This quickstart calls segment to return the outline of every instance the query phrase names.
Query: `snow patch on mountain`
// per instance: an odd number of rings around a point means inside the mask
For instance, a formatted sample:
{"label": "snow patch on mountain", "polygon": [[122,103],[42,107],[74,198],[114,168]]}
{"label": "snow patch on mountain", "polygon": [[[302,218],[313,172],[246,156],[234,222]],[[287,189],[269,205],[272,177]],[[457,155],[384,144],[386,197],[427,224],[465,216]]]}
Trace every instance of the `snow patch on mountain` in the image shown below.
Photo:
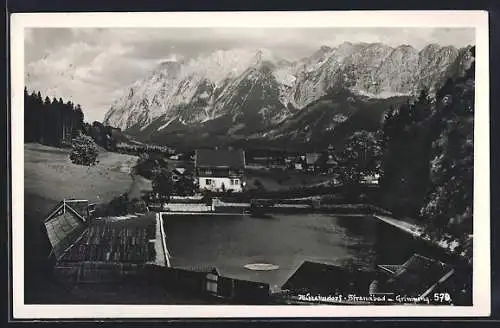
{"label": "snow patch on mountain", "polygon": [[292,87],[293,86],[296,79],[296,77],[292,74],[290,69],[286,68],[281,68],[273,72],[273,75],[278,83],[288,87]]}
{"label": "snow patch on mountain", "polygon": [[175,118],[173,118],[171,119],[164,124],[160,126],[157,130],[158,131],[162,130],[169,126],[174,120],[175,122]]}

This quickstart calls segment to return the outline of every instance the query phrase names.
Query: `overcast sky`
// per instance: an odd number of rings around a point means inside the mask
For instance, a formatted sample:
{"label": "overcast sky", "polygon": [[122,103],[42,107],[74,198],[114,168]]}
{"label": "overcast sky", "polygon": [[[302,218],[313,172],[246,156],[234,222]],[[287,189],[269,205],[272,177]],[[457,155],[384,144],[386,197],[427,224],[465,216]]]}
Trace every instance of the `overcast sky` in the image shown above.
{"label": "overcast sky", "polygon": [[55,96],[81,104],[87,121],[102,120],[111,103],[125,90],[128,85],[145,76],[159,63],[174,56],[189,58],[220,49],[228,49],[242,47],[270,49],[277,55],[289,60],[295,60],[311,54],[323,45],[334,46],[343,42],[381,42],[391,46],[408,44],[420,49],[430,43],[460,47],[474,44],[474,29],[378,28],[374,29],[358,28],[276,28],[272,29],[246,28],[135,28],[131,29],[121,28],[98,29],[94,28],[33,28],[25,30],[25,75],[30,87],[50,96]]}

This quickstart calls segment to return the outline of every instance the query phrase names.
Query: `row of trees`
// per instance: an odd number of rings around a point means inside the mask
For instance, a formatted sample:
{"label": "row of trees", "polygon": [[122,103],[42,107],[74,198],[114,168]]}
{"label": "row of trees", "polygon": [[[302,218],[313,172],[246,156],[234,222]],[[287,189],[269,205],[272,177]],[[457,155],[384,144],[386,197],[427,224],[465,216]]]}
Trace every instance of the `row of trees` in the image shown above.
{"label": "row of trees", "polygon": [[98,121],[94,121],[91,125],[85,122],[83,133],[90,136],[95,142],[98,145],[109,151],[117,151],[118,138],[121,131],[118,129],[110,126],[104,125]]}
{"label": "row of trees", "polygon": [[25,87],[24,92],[24,113],[25,127],[24,134],[25,142],[35,142],[56,147],[67,146],[71,146],[73,150],[71,157],[73,162],[84,165],[90,165],[95,162],[98,151],[96,145],[110,151],[116,151],[118,142],[123,140],[124,138],[120,130],[95,121],[91,124],[84,122],[84,114],[80,105],[72,103],[71,101],[64,102],[61,98],[53,98],[52,100],[48,97],[43,98],[40,92],[32,92],[31,95]]}
{"label": "row of trees", "polygon": [[70,101],[65,103],[61,98],[57,99],[53,97],[52,101],[48,96],[43,99],[40,92],[29,94],[26,88],[24,90],[24,110],[25,130],[24,134],[25,142],[37,142],[53,146],[60,146],[63,140],[69,140],[77,135],[78,131],[82,131],[84,127],[84,115],[80,106],[74,104]]}

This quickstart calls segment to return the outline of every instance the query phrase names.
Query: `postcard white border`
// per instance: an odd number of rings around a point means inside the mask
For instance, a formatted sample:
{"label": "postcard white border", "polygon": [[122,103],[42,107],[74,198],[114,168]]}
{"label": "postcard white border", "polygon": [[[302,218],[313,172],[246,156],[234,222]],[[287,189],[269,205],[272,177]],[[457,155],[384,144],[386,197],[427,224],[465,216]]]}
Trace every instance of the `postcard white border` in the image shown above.
{"label": "postcard white border", "polygon": [[[233,318],[269,317],[296,318],[315,317],[465,317],[490,315],[490,225],[489,130],[489,60],[488,13],[484,11],[360,11],[338,12],[319,11],[315,12],[225,12],[143,13],[20,13],[11,15],[11,104],[12,210],[13,315],[15,319],[130,318]],[[24,81],[24,29],[32,27],[230,27],[422,27],[467,27],[476,29],[476,90],[474,146],[475,155],[474,186],[473,306],[467,307],[433,306],[241,306],[127,305],[24,305],[24,262],[23,257],[24,233],[24,125],[23,97]]]}

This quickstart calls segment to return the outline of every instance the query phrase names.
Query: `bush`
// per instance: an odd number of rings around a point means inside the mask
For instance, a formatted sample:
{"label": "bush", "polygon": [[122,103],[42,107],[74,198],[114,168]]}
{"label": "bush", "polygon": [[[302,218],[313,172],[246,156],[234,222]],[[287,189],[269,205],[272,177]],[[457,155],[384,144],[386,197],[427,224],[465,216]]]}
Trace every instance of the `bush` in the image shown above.
{"label": "bush", "polygon": [[146,202],[142,199],[130,199],[126,193],[114,198],[107,204],[99,208],[96,212],[97,216],[121,216],[138,212],[141,213],[147,212],[147,206]]}
{"label": "bush", "polygon": [[110,201],[107,205],[104,210],[105,216],[119,216],[127,214],[129,201],[128,202],[128,198],[126,194],[122,194],[122,195],[116,197]]}
{"label": "bush", "polygon": [[153,192],[160,194],[163,197],[167,199],[172,195],[173,191],[173,184],[170,171],[166,168],[160,168],[153,176],[152,184]]}
{"label": "bush", "polygon": [[153,179],[156,173],[162,168],[168,168],[168,164],[161,154],[153,154],[141,153],[139,158],[134,168],[134,173],[142,176],[149,180]]}
{"label": "bush", "polygon": [[99,153],[97,146],[91,137],[81,134],[73,140],[72,145],[72,150],[70,154],[70,159],[74,164],[90,166],[95,164]]}
{"label": "bush", "polygon": [[180,196],[191,196],[195,194],[195,188],[194,183],[192,178],[188,176],[184,176],[174,183],[173,188],[173,193]]}
{"label": "bush", "polygon": [[127,205],[127,213],[143,213],[147,212],[148,209],[147,208],[146,202],[142,199],[132,199],[134,200],[130,200]]}

